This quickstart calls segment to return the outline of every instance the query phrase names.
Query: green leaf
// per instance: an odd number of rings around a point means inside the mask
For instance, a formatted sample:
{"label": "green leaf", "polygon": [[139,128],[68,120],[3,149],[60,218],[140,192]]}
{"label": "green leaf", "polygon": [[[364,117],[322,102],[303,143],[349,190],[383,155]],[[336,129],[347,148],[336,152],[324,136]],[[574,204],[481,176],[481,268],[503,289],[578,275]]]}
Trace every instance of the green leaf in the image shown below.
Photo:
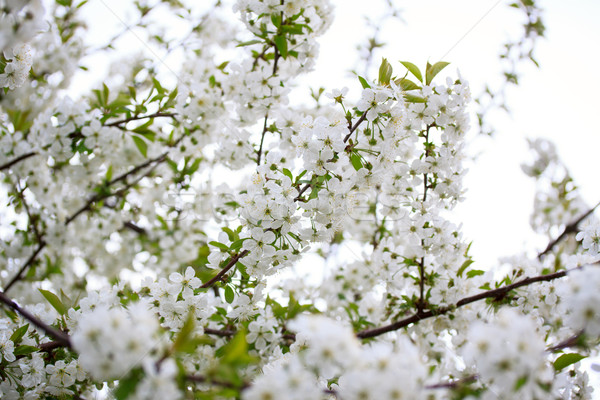
{"label": "green leaf", "polygon": [[274,40],[276,47],[280,54],[284,59],[286,59],[288,55],[288,44],[286,39],[285,36],[278,35],[276,36],[275,36]]}
{"label": "green leaf", "polygon": [[36,352],[40,350],[38,347],[26,345],[20,345],[15,348],[14,353],[15,356],[22,356],[30,354]]}
{"label": "green leaf", "polygon": [[395,83],[403,89],[401,90],[407,91],[416,89],[420,89],[420,86],[410,80],[405,78],[403,78],[395,80]]}
{"label": "green leaf", "polygon": [[221,351],[223,355],[222,360],[224,363],[237,366],[246,365],[254,361],[255,359],[248,354],[248,345],[246,341],[246,332],[244,329],[240,329],[237,333],[231,340],[231,341],[224,346]]}
{"label": "green leaf", "polygon": [[243,243],[246,238],[242,239],[240,239],[233,242],[230,247],[229,249],[232,250],[236,250],[241,248]]}
{"label": "green leaf", "polygon": [[515,384],[514,389],[515,392],[519,390],[528,380],[528,375],[524,375],[517,380]]}
{"label": "green leaf", "polygon": [[158,92],[158,93],[163,94],[166,92],[166,91],[157,79],[153,78],[152,79],[154,86]]}
{"label": "green leaf", "polygon": [[407,102],[412,103],[426,103],[427,101],[427,99],[417,96],[411,94],[405,93],[404,96],[404,98]]}
{"label": "green leaf", "polygon": [[433,65],[429,65],[431,64],[427,63],[426,78],[426,84],[429,85],[435,76],[448,65],[451,63],[447,62],[443,62],[441,61],[436,63]]}
{"label": "green leaf", "polygon": [[285,176],[289,177],[292,182],[293,182],[293,176],[291,172],[287,168],[283,168],[282,171]]}
{"label": "green leaf", "polygon": [[554,368],[556,371],[560,371],[568,366],[578,362],[587,357],[576,353],[568,353],[560,356],[554,363]]}
{"label": "green leaf", "polygon": [[470,265],[474,263],[474,260],[470,259],[469,259],[464,262],[463,263],[459,269],[458,268],[457,275],[459,277],[461,277],[463,273]]}
{"label": "green leaf", "polygon": [[228,227],[223,227],[220,229],[228,235],[228,237],[229,241],[233,242],[237,239],[237,235]]}
{"label": "green leaf", "polygon": [[251,45],[260,43],[264,42],[262,40],[258,40],[254,39],[256,40],[252,40],[239,43],[236,47],[242,47]]}
{"label": "green leaf", "polygon": [[134,135],[131,136],[136,146],[140,152],[144,157],[147,157],[147,144],[144,139],[143,140],[140,136]]}
{"label": "green leaf", "polygon": [[282,18],[281,20],[281,15],[278,13],[275,13],[271,14],[271,20],[274,26],[278,28],[281,26]]}
{"label": "green leaf", "polygon": [[218,248],[222,250],[227,251],[229,250],[229,247],[226,245],[222,243],[214,241],[210,241],[209,244]]}
{"label": "green leaf", "polygon": [[360,76],[358,76],[358,78],[363,88],[364,89],[369,88],[371,87],[366,80],[366,79]]}
{"label": "green leaf", "polygon": [[40,289],[38,289],[40,292],[44,297],[50,304],[60,315],[64,315],[67,313],[67,309],[58,297],[58,296],[51,292],[46,290]]}
{"label": "green leaf", "polygon": [[354,153],[352,153],[350,157],[350,162],[351,160],[352,165],[357,171],[363,167],[362,162],[359,156]]}
{"label": "green leaf", "polygon": [[126,378],[119,378],[119,383],[116,389],[112,391],[112,394],[116,400],[124,400],[126,399],[135,392],[137,385],[141,382],[144,375],[142,368],[135,368]]}
{"label": "green leaf", "polygon": [[173,351],[177,352],[182,350],[192,338],[192,334],[194,330],[195,323],[195,319],[194,315],[191,311],[187,317],[185,322],[183,326],[177,335],[173,344]]}
{"label": "green leaf", "polygon": [[400,61],[400,63],[404,66],[421,82],[423,82],[423,80],[422,75],[418,67],[414,64],[410,62],[406,61]]}
{"label": "green leaf", "polygon": [[235,294],[231,286],[227,285],[225,288],[225,299],[228,304],[229,304],[233,303],[235,295]]}
{"label": "green leaf", "polygon": [[472,278],[476,276],[483,275],[484,273],[484,271],[480,270],[472,270],[467,272],[467,278]]}
{"label": "green leaf", "polygon": [[391,64],[384,58],[382,58],[382,61],[379,70],[379,83],[381,84],[388,85],[390,81],[393,71]]}
{"label": "green leaf", "polygon": [[29,324],[27,324],[17,329],[11,336],[9,340],[10,340],[15,344],[19,343],[28,330]]}

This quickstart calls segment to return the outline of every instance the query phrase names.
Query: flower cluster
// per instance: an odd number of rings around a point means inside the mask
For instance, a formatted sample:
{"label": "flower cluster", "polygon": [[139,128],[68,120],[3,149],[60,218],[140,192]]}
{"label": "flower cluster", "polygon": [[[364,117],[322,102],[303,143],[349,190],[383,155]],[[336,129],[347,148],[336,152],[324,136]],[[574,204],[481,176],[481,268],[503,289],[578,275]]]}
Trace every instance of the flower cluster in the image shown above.
{"label": "flower cluster", "polygon": [[29,45],[24,44],[14,47],[12,50],[12,54],[5,54],[5,58],[11,61],[4,66],[4,72],[0,74],[0,88],[4,87],[8,87],[8,89],[13,90],[23,85],[23,84],[27,78],[32,65],[32,60],[31,49]]}

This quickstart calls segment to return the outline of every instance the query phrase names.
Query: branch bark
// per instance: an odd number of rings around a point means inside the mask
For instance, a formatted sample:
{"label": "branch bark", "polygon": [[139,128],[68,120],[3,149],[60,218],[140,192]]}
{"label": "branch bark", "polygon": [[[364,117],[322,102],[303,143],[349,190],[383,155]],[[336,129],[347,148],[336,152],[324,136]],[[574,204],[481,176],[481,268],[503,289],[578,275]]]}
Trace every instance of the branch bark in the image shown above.
{"label": "branch bark", "polygon": [[586,218],[595,211],[598,206],[600,206],[600,202],[593,207],[577,219],[566,226],[561,234],[555,239],[550,242],[545,249],[545,250],[538,254],[537,258],[540,260],[547,254],[570,233],[574,233],[578,231],[578,225]]}
{"label": "branch bark", "polygon": [[59,345],[64,347],[71,348],[72,346],[70,341],[70,337],[65,333],[54,328],[46,324],[42,321],[26,310],[21,307],[15,302],[7,296],[4,292],[0,292],[0,301],[17,312],[34,325],[38,328],[42,330],[47,336],[53,338]]}
{"label": "branch bark", "polygon": [[30,152],[22,155],[4,164],[0,165],[0,171],[7,169],[21,161],[31,157],[37,155],[37,152]]}
{"label": "branch bark", "polygon": [[376,328],[369,329],[361,331],[356,334],[357,337],[363,339],[375,337],[390,332],[395,331],[422,320],[446,314],[466,305],[474,302],[488,298],[502,298],[509,292],[520,287],[529,285],[537,282],[550,281],[566,276],[568,272],[567,270],[549,274],[529,278],[525,278],[515,283],[491,290],[485,291],[475,295],[463,298],[453,305],[433,310],[419,311],[411,316],[388,325]]}
{"label": "branch bark", "polygon": [[241,258],[245,257],[249,252],[248,250],[245,250],[239,253],[232,257],[225,267],[221,269],[221,270],[217,275],[201,286],[201,288],[208,288],[213,286],[216,282],[220,281],[223,277],[237,262]]}

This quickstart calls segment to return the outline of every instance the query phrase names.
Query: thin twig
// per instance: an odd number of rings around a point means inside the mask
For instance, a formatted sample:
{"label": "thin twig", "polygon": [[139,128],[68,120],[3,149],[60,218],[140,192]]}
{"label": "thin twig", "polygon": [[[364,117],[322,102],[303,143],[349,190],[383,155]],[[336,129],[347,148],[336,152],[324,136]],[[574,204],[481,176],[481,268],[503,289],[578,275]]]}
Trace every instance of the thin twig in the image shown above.
{"label": "thin twig", "polygon": [[46,242],[42,240],[42,241],[38,243],[38,246],[34,252],[27,260],[23,265],[18,272],[4,288],[4,292],[6,292],[17,282],[21,279],[24,273],[33,263],[39,254],[44,248],[46,246]]}
{"label": "thin twig", "polygon": [[366,119],[367,114],[366,110],[353,126],[349,126],[349,132],[345,137],[343,140],[344,143],[346,143],[354,132],[362,122]]}
{"label": "thin twig", "polygon": [[37,152],[30,152],[22,155],[2,165],[0,165],[0,171],[7,169],[21,161],[31,157],[37,155]]}
{"label": "thin twig", "polygon": [[124,119],[112,122],[104,125],[104,126],[111,127],[117,126],[128,123],[129,122],[137,120],[153,118],[162,117],[174,117],[178,114],[176,113],[171,113],[157,112],[152,114],[146,115],[138,115],[134,116]]}
{"label": "thin twig", "polygon": [[585,213],[577,219],[566,226],[561,234],[555,239],[550,242],[545,249],[545,250],[538,254],[537,259],[541,260],[543,256],[550,252],[553,248],[569,234],[574,233],[578,230],[578,225],[586,218],[591,214],[592,214],[597,207],[600,206],[600,201],[592,208]]}
{"label": "thin twig", "polygon": [[[129,171],[108,182],[106,185],[108,187],[114,184],[127,179],[130,176],[142,169],[147,167],[153,163],[157,164],[145,174],[141,176],[138,180],[146,176],[159,164],[165,161],[168,153],[166,152],[158,157],[149,160],[135,167]],[[124,188],[116,192],[108,193],[99,193],[89,198],[85,205],[80,208],[76,212],[66,219],[65,226],[70,224],[74,220],[81,214],[86,211],[88,211],[95,202],[117,195],[132,186],[131,183]]]}
{"label": "thin twig", "polygon": [[245,250],[239,253],[232,257],[225,267],[214,277],[210,280],[201,286],[201,288],[208,288],[212,286],[217,282],[221,280],[226,273],[236,264],[239,259],[244,257],[250,252],[247,250]]}
{"label": "thin twig", "polygon": [[446,314],[456,309],[471,303],[488,298],[502,298],[510,291],[520,287],[529,285],[537,282],[550,281],[567,276],[567,270],[554,273],[523,279],[515,283],[491,290],[485,291],[475,295],[463,298],[453,305],[439,308],[435,310],[419,311],[411,316],[401,320],[385,326],[364,330],[357,333],[356,336],[362,339],[375,337],[385,333],[395,331],[414,323],[418,323],[422,320],[441,315]]}
{"label": "thin twig", "polygon": [[2,292],[0,292],[0,301],[11,308],[17,312],[34,325],[40,329],[48,336],[52,338],[62,346],[64,347],[71,348],[71,344],[69,336],[65,333],[54,328],[48,325],[30,313],[26,310],[22,308],[16,303]]}

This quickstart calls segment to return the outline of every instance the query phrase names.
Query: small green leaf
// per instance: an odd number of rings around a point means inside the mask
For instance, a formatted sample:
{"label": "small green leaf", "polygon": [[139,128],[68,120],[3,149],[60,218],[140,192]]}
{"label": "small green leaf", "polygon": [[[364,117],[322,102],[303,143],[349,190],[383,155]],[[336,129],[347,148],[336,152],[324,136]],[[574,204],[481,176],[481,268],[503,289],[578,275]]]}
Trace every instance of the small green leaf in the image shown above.
{"label": "small green leaf", "polygon": [[44,297],[50,304],[60,315],[64,315],[67,313],[67,309],[58,297],[58,296],[51,292],[46,290],[40,289],[38,289],[40,292]]}
{"label": "small green leaf", "polygon": [[362,162],[359,156],[354,153],[352,153],[350,157],[350,162],[351,160],[352,165],[357,171],[363,167]]}
{"label": "small green leaf", "polygon": [[379,83],[381,84],[388,85],[390,81],[393,71],[391,64],[386,60],[388,59],[383,58],[379,69]]}
{"label": "small green leaf", "polygon": [[223,355],[222,360],[224,363],[232,365],[246,365],[255,360],[248,353],[248,345],[246,341],[246,332],[244,329],[240,329],[237,333],[217,354],[221,353]]}
{"label": "small green leaf", "polygon": [[429,85],[435,76],[448,65],[449,65],[449,62],[441,62],[441,61],[436,63],[433,65],[429,65],[431,64],[427,63],[426,78],[426,84]]}
{"label": "small green leaf", "polygon": [[30,354],[36,352],[40,350],[38,347],[26,345],[20,345],[15,348],[14,353],[15,356],[22,356]]}
{"label": "small green leaf", "polygon": [[111,393],[116,400],[124,400],[126,399],[135,392],[137,385],[141,382],[144,375],[142,368],[137,368],[132,370],[128,376],[124,378],[119,378],[119,383],[117,387]]}
{"label": "small green leaf", "polygon": [[29,325],[27,324],[17,329],[11,336],[9,340],[10,340],[15,344],[19,343],[28,330]]}
{"label": "small green leaf", "polygon": [[405,78],[403,78],[395,80],[395,83],[403,89],[401,90],[407,91],[416,89],[420,89],[420,86],[410,80]]}
{"label": "small green leaf", "polygon": [[417,96],[408,93],[404,93],[404,98],[407,102],[412,103],[426,103],[427,101],[427,99]]}
{"label": "small green leaf", "polygon": [[233,242],[230,247],[229,249],[232,250],[236,250],[241,248],[243,243],[246,239],[244,238],[245,239],[240,239]]}
{"label": "small green leaf", "polygon": [[515,384],[514,389],[515,392],[519,390],[528,380],[528,375],[524,375],[517,380]]}
{"label": "small green leaf", "polygon": [[404,61],[400,61],[400,63],[404,66],[421,82],[423,82],[422,74],[421,73],[418,67],[414,64],[410,62]]}
{"label": "small green leaf", "polygon": [[228,235],[228,237],[229,241],[233,242],[234,241],[237,239],[237,235],[228,227],[223,227],[220,229]]}
{"label": "small green leaf", "polygon": [[554,363],[554,368],[556,371],[560,371],[568,366],[578,362],[587,357],[576,353],[568,353],[560,356]]}
{"label": "small green leaf", "polygon": [[358,78],[363,88],[364,89],[369,88],[371,87],[366,80],[366,79],[360,76],[358,76]]}
{"label": "small green leaf", "polygon": [[282,18],[281,20],[281,15],[278,13],[275,13],[271,14],[271,20],[274,26],[278,28],[281,26]]}
{"label": "small green leaf", "polygon": [[461,277],[463,273],[470,265],[474,263],[474,260],[470,259],[467,259],[461,266],[458,270],[457,272],[457,276],[460,277]]}
{"label": "small green leaf", "polygon": [[288,44],[286,39],[285,36],[278,35],[276,36],[275,36],[274,40],[276,47],[280,54],[284,59],[286,59],[288,55]]}
{"label": "small green leaf", "polygon": [[140,152],[144,157],[147,157],[147,144],[144,139],[136,135],[131,136],[136,146]]}
{"label": "small green leaf", "polygon": [[476,276],[483,275],[484,273],[484,271],[480,270],[471,270],[467,272],[467,278],[472,278]]}
{"label": "small green leaf", "polygon": [[192,334],[194,330],[195,323],[195,319],[194,315],[191,311],[187,317],[185,322],[181,329],[177,335],[173,344],[173,351],[176,352],[180,351],[182,348],[186,346],[187,342],[192,339]]}
{"label": "small green leaf", "polygon": [[218,248],[222,250],[228,251],[229,249],[230,248],[226,245],[222,243],[214,241],[210,241],[209,244]]}
{"label": "small green leaf", "polygon": [[235,294],[231,286],[227,285],[225,288],[225,299],[228,304],[229,304],[233,303],[235,295]]}
{"label": "small green leaf", "polygon": [[285,176],[289,177],[292,182],[293,182],[293,176],[291,172],[287,168],[283,168],[282,171]]}
{"label": "small green leaf", "polygon": [[262,40],[258,40],[254,39],[256,40],[252,40],[239,43],[236,47],[242,47],[251,45],[260,43],[264,42]]}

